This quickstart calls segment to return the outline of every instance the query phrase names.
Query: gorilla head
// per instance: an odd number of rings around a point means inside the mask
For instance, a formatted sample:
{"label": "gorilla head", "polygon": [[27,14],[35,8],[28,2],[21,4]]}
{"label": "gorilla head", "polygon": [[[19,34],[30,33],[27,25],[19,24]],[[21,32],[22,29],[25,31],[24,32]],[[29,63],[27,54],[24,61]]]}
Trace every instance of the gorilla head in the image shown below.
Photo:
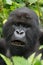
{"label": "gorilla head", "polygon": [[11,13],[6,23],[4,24],[3,29],[3,33],[5,40],[6,38],[7,45],[7,49],[11,50],[10,51],[11,56],[15,55],[14,56],[16,55],[17,56],[24,56],[26,58],[27,57],[35,51],[37,51],[39,44],[40,43],[37,43],[39,39],[39,23],[37,15],[35,14],[36,13],[31,10],[25,7],[22,8],[19,8],[15,10],[12,12]]}

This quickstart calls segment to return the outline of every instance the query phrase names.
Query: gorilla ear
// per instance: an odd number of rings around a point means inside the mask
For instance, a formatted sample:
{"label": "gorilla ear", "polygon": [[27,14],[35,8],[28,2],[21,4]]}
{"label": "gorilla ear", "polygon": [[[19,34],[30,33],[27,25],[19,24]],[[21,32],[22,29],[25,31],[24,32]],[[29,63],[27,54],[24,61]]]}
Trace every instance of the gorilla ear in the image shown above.
{"label": "gorilla ear", "polygon": [[40,38],[39,39],[40,45],[43,45],[43,29],[40,29]]}

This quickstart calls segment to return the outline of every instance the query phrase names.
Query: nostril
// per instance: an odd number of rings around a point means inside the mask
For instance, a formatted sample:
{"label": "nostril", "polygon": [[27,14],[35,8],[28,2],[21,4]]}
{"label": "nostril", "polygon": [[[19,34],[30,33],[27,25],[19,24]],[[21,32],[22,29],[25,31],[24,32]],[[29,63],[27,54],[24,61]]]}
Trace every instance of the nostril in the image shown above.
{"label": "nostril", "polygon": [[16,31],[17,34],[19,34],[19,31]]}
{"label": "nostril", "polygon": [[23,34],[25,32],[20,32],[20,34]]}

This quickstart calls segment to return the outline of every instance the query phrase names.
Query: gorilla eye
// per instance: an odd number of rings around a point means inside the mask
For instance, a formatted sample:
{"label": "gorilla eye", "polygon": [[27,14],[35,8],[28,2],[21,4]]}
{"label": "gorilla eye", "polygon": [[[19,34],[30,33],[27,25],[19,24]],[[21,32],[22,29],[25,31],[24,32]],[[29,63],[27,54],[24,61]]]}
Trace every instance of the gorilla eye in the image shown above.
{"label": "gorilla eye", "polygon": [[20,26],[20,24],[18,23],[14,23],[15,26]]}
{"label": "gorilla eye", "polygon": [[18,26],[18,24],[16,23],[13,24],[16,26]]}
{"label": "gorilla eye", "polygon": [[32,26],[29,24],[25,24],[22,26],[27,28]]}
{"label": "gorilla eye", "polygon": [[15,23],[11,26],[14,28],[20,25],[16,23]]}

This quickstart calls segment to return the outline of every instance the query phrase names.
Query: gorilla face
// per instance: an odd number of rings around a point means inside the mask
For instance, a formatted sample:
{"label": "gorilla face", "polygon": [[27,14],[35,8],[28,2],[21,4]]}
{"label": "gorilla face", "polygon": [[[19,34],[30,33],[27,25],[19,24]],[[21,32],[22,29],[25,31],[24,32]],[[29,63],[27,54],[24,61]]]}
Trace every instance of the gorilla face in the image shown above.
{"label": "gorilla face", "polygon": [[36,44],[37,46],[37,41],[39,37],[39,27],[38,18],[36,14],[31,10],[25,7],[23,8],[19,8],[12,12],[11,13],[7,21],[3,27],[3,33],[5,38],[7,42],[7,45],[11,53],[11,55],[15,55],[24,56],[26,57],[27,53],[29,57],[30,53],[34,51],[35,49]]}

